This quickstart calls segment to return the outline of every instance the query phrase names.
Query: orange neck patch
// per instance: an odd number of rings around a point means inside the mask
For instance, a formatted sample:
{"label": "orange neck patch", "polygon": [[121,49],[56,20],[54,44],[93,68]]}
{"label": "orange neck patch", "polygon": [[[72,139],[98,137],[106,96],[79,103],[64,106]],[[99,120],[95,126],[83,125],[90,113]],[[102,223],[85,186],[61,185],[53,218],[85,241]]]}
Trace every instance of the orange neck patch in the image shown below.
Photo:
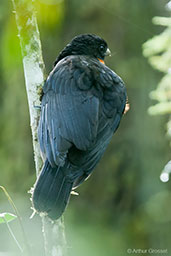
{"label": "orange neck patch", "polygon": [[106,64],[105,63],[102,59],[98,58],[98,59],[102,64]]}

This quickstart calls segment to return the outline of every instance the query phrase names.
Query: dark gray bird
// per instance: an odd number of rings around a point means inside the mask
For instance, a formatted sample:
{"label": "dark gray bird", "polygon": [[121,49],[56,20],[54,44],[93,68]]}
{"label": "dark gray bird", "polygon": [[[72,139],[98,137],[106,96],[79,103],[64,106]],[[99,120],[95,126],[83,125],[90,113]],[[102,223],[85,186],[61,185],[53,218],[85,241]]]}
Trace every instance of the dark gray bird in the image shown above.
{"label": "dark gray bird", "polygon": [[44,160],[44,164],[41,172],[35,185],[33,195],[33,205],[37,212],[44,212],[52,219],[58,219],[63,213],[69,200],[71,191],[82,183],[91,173],[101,158],[114,133],[118,127],[125,108],[127,95],[124,83],[118,75],[104,64],[104,57],[110,53],[106,42],[101,38],[95,35],[89,34],[84,34],[76,37],[63,49],[57,58],[53,69],[44,85],[43,90],[40,121],[39,120],[38,136],[41,150]]}

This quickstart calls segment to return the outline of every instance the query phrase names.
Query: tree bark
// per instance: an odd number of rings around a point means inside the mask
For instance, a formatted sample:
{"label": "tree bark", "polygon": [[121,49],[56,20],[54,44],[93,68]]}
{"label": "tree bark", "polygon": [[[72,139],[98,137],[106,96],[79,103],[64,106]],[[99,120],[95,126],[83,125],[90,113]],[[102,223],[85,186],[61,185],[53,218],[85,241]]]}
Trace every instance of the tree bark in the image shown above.
{"label": "tree bark", "polygon": [[[42,166],[42,162],[38,140],[37,135],[37,130],[40,113],[40,96],[43,83],[45,79],[45,68],[42,56],[41,44],[40,39],[38,27],[34,9],[33,0],[12,0],[16,21],[20,43],[23,59],[24,72],[26,88],[28,100],[29,109],[30,117],[30,122],[32,134],[33,142],[34,157],[35,163],[36,175],[38,175],[40,171]],[[64,223],[62,218],[53,223],[48,217],[42,216],[43,229],[42,230],[44,238],[45,252],[45,256],[64,256],[66,251],[66,242],[64,228]]]}

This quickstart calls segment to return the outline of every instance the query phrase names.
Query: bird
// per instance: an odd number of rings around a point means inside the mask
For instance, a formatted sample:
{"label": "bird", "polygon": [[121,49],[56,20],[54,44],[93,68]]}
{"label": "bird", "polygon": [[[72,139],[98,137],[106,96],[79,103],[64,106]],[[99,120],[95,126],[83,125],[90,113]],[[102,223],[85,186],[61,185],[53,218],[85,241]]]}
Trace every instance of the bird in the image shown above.
{"label": "bird", "polygon": [[91,34],[81,34],[73,38],[64,48],[59,54],[55,61],[54,66],[43,86],[41,101],[41,110],[38,128],[38,139],[44,164],[37,180],[34,186],[32,198],[33,206],[36,212],[45,214],[52,220],[56,220],[62,216],[68,204],[72,191],[83,183],[91,174],[103,155],[113,135],[116,131],[126,108],[127,96],[126,88],[122,79],[112,70],[104,62],[105,57],[111,54],[106,41],[97,35]]}

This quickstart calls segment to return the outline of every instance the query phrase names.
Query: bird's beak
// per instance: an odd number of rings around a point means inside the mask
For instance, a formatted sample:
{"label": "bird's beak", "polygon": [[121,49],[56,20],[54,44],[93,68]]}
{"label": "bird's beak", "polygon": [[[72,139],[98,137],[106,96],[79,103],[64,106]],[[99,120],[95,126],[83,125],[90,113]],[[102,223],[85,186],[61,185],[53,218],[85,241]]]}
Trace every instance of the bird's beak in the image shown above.
{"label": "bird's beak", "polygon": [[108,47],[105,53],[105,56],[111,56],[111,52]]}

